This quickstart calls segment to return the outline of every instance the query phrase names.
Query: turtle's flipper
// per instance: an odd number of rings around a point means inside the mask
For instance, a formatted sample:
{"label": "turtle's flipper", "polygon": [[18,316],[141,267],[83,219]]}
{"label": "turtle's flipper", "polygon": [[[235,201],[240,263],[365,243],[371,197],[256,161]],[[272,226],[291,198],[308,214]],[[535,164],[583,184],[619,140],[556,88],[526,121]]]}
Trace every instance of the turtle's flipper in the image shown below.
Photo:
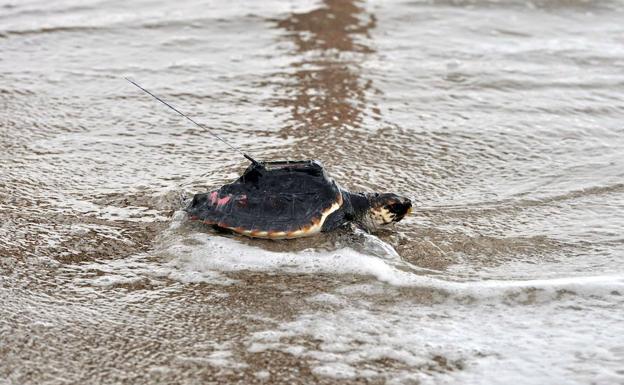
{"label": "turtle's flipper", "polygon": [[323,224],[321,231],[324,232],[329,232],[334,230],[344,225],[348,222],[345,217],[345,213],[343,209],[338,209],[329,215]]}

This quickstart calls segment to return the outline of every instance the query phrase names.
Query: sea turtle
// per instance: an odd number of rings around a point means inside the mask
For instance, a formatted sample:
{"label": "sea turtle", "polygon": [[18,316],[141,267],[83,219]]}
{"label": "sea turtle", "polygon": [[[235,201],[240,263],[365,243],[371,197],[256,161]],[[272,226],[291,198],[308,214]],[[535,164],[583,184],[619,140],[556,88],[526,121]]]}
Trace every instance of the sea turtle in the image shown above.
{"label": "sea turtle", "polygon": [[247,236],[260,238],[283,239],[303,237],[333,230],[351,221],[369,231],[373,231],[385,225],[400,221],[411,209],[411,201],[407,198],[388,193],[353,193],[343,190],[327,175],[318,161],[304,161],[255,162],[251,164],[237,180],[211,192],[196,194],[190,204],[186,209],[191,219],[202,221],[219,229],[227,229]]}

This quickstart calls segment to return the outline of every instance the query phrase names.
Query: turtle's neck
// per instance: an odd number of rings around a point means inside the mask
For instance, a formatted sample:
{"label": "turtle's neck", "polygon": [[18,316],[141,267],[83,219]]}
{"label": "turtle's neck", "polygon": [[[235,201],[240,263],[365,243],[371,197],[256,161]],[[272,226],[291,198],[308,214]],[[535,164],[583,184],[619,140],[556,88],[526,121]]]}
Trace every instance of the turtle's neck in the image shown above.
{"label": "turtle's neck", "polygon": [[359,221],[366,216],[370,207],[369,199],[367,197],[364,193],[347,193],[346,194],[351,207],[350,213],[354,218],[352,219]]}

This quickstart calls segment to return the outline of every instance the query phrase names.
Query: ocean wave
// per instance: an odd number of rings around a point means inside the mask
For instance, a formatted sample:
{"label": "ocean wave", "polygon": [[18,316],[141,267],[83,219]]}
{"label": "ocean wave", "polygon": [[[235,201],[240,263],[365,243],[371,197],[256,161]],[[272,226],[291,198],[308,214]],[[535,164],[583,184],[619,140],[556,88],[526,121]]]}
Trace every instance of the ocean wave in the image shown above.
{"label": "ocean wave", "polygon": [[620,295],[624,294],[624,273],[615,273],[607,275],[579,276],[562,276],[537,279],[484,279],[474,280],[458,272],[438,271],[418,267],[403,260],[390,245],[371,235],[366,235],[362,244],[338,244],[331,248],[318,249],[310,248],[299,251],[272,251],[240,241],[236,238],[221,236],[185,229],[181,221],[174,221],[168,235],[163,236],[157,253],[168,261],[168,265],[176,270],[176,276],[181,277],[207,273],[213,282],[213,273],[224,274],[243,271],[349,275],[367,276],[394,287],[419,287],[436,291],[449,298],[457,300],[474,300],[478,301],[503,300],[521,302],[529,299],[536,302],[555,300],[567,295],[586,297]]}

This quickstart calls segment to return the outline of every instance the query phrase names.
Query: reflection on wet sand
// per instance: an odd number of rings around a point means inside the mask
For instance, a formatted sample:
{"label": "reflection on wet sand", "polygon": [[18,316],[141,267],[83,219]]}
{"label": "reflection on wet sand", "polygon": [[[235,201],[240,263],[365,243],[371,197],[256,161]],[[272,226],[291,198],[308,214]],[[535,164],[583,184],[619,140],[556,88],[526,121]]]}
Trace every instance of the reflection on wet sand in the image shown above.
{"label": "reflection on wet sand", "polygon": [[[371,33],[377,25],[376,18],[360,1],[325,0],[318,8],[310,11],[289,13],[285,18],[273,21],[275,26],[284,32],[285,39],[292,44],[287,54],[293,58],[288,67],[274,75],[274,105],[290,110],[289,122],[279,131],[282,136],[294,139],[293,145],[286,151],[281,151],[278,157],[319,159],[342,186],[355,191],[389,191],[408,195],[417,202],[423,178],[431,182],[429,165],[418,154],[444,158],[448,155],[445,141],[416,133],[415,127],[402,127],[383,118],[376,102],[380,93],[364,70],[364,62],[377,60]],[[492,236],[477,236],[460,231],[446,231],[424,224],[440,212],[421,213],[417,211],[418,221],[409,220],[399,223],[394,230],[377,232],[377,236],[394,247],[403,259],[423,267],[443,270],[455,261],[453,255],[469,248],[489,259],[495,256],[534,252],[538,249],[548,250],[559,245],[546,240],[518,237],[499,238]],[[266,244],[267,248],[275,250],[296,249],[321,246],[317,240],[305,239],[285,245]],[[463,162],[448,162],[440,173],[452,172]],[[362,171],[377,173],[378,179],[373,182],[361,178]],[[462,227],[469,226],[469,220],[464,220]]]}
{"label": "reflection on wet sand", "polygon": [[289,14],[287,18],[276,21],[277,27],[284,30],[289,41],[293,43],[294,48],[290,53],[295,58],[288,69],[276,75],[280,93],[286,94],[277,97],[275,102],[277,106],[289,108],[292,114],[289,124],[281,130],[281,135],[304,139],[304,145],[293,148],[296,155],[302,157],[313,157],[334,158],[335,151],[323,151],[322,149],[330,140],[335,150],[340,151],[345,141],[351,139],[354,132],[349,132],[349,128],[357,128],[362,124],[363,116],[368,105],[366,94],[371,88],[371,81],[364,78],[361,73],[361,63],[373,50],[367,43],[370,37],[369,32],[376,24],[374,15],[367,13],[358,1],[346,1],[326,0],[320,8],[307,12]]}

